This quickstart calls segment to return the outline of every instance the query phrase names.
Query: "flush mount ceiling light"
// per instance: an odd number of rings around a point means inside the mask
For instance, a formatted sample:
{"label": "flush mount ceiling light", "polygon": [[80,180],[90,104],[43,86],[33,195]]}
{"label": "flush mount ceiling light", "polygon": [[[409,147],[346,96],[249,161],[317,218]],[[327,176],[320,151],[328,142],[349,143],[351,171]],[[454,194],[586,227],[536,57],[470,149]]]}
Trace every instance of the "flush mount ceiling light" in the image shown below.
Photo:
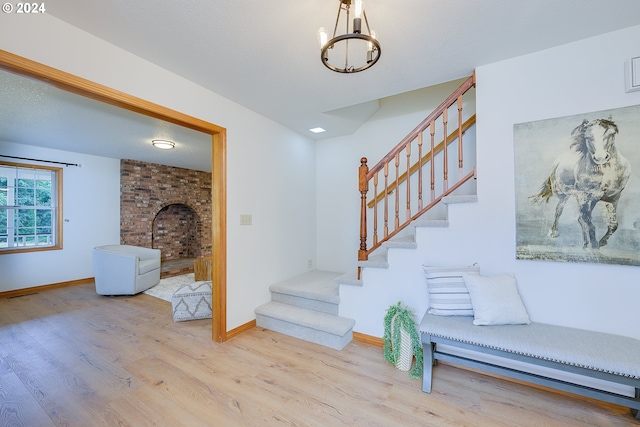
{"label": "flush mount ceiling light", "polygon": [[313,133],[321,133],[326,131],[324,128],[320,127],[314,127],[316,128],[312,128],[308,130],[312,132]]}
{"label": "flush mount ceiling light", "polygon": [[155,139],[157,140],[152,140],[152,144],[154,147],[166,150],[172,149],[175,147],[175,143],[171,141],[165,140]]}
{"label": "flush mount ceiling light", "polygon": [[[362,71],[371,67],[379,60],[381,52],[380,44],[376,39],[376,32],[370,30],[366,14],[361,0],[339,0],[338,12],[332,38],[328,41],[328,34],[323,26],[318,30],[318,38],[321,48],[321,59],[323,64],[333,71],[341,73],[352,73]],[[346,22],[342,22],[342,28],[346,28],[346,33],[338,35],[338,28],[341,23],[341,15],[344,10],[346,17]],[[363,18],[367,33],[362,32],[362,22]],[[353,12],[353,20],[350,19]],[[344,58],[344,64],[340,63]]]}

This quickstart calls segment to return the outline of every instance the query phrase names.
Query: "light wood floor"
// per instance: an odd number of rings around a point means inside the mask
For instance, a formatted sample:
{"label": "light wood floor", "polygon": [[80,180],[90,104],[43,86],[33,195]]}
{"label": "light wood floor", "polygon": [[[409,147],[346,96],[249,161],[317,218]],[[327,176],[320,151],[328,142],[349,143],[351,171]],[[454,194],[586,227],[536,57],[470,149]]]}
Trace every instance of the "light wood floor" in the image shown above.
{"label": "light wood floor", "polygon": [[420,391],[421,384],[383,360],[381,348],[353,341],[344,351],[336,351],[258,328],[254,328],[222,344],[212,343],[210,320],[172,323],[169,303],[144,294],[133,297],[103,297],[95,294],[93,282],[10,298],[0,298],[0,426],[258,426],[269,425],[292,426],[601,426],[639,425],[625,408],[574,397],[511,382],[441,364],[435,369],[434,390],[430,395]]}

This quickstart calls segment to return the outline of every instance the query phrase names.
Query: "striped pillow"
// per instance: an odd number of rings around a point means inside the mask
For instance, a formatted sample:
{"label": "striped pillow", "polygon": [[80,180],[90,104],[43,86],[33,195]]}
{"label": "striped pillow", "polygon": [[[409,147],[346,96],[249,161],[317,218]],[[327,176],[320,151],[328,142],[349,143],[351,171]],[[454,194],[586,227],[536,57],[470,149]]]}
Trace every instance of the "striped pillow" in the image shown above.
{"label": "striped pillow", "polygon": [[455,316],[473,316],[474,314],[468,290],[462,277],[462,273],[473,274],[479,274],[480,270],[479,265],[475,264],[468,267],[455,268],[423,266],[426,276],[429,298],[430,307],[427,312],[432,315]]}

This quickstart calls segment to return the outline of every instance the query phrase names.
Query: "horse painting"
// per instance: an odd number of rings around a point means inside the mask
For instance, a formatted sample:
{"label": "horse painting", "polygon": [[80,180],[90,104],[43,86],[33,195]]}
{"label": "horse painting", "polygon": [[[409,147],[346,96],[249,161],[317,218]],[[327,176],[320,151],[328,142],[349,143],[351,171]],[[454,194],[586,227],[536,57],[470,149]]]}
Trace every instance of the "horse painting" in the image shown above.
{"label": "horse painting", "polygon": [[[553,164],[551,173],[542,185],[538,194],[530,197],[533,202],[548,202],[553,194],[559,199],[555,209],[555,218],[547,236],[558,237],[558,221],[568,200],[573,196],[577,201],[579,210],[578,221],[582,229],[583,247],[596,249],[606,245],[609,239],[618,227],[617,212],[618,201],[630,177],[630,163],[617,150],[614,142],[619,129],[610,116],[608,119],[585,120],[571,132],[572,140],[569,150],[557,158]],[[598,202],[604,202],[606,209],[607,231],[598,241],[596,238],[596,233],[591,214]]]}

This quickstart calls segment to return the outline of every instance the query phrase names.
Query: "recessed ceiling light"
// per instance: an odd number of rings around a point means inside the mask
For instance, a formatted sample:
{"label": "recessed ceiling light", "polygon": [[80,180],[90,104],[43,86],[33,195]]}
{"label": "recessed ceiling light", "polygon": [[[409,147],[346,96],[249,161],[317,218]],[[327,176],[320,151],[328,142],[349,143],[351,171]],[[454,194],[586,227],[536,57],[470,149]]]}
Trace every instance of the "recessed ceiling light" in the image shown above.
{"label": "recessed ceiling light", "polygon": [[172,149],[175,147],[175,143],[171,141],[158,139],[156,140],[152,140],[152,145],[157,148],[168,150],[168,149]]}
{"label": "recessed ceiling light", "polygon": [[317,128],[313,128],[309,129],[311,132],[316,133],[321,133],[326,131],[326,130],[320,127],[315,127]]}

